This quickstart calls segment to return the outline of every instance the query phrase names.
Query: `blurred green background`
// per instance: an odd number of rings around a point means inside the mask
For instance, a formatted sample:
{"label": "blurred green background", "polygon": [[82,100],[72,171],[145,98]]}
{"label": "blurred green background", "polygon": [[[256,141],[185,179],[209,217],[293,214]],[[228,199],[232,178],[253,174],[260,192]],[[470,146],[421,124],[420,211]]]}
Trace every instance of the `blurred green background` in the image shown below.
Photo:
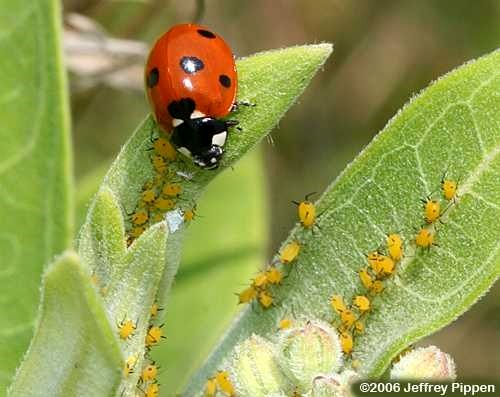
{"label": "blurred green background", "polygon": [[[173,24],[191,21],[196,17],[226,38],[239,57],[263,50],[299,44],[327,41],[335,44],[334,55],[306,92],[273,133],[274,145],[264,141],[257,150],[214,182],[198,206],[198,217],[188,231],[185,251],[166,314],[167,341],[152,354],[162,366],[161,380],[165,396],[174,395],[201,362],[238,310],[234,295],[278,247],[295,221],[295,207],[289,203],[313,191],[321,192],[371,139],[409,98],[439,76],[468,60],[498,48],[500,36],[500,2],[495,0],[472,2],[468,0],[371,1],[325,0],[209,0],[205,3],[195,0],[162,1],[158,0],[65,0],[66,29],[65,45],[70,74],[79,221],[84,215],[88,204],[108,166],[125,140],[148,111],[142,88],[142,67],[147,49],[156,37]],[[435,344],[456,358],[459,376],[492,378],[500,374],[500,289],[497,285],[480,303],[450,326],[422,342]]]}

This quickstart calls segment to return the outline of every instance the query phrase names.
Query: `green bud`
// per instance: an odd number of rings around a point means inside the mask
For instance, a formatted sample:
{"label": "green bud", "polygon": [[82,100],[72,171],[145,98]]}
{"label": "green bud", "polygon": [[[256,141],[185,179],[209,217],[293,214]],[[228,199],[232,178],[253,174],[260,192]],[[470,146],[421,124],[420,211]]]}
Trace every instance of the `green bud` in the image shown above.
{"label": "green bud", "polygon": [[311,389],[313,380],[318,376],[324,374],[330,374],[338,370],[342,363],[342,354],[341,347],[338,335],[335,329],[328,324],[316,321],[309,321],[304,326],[292,328],[283,333],[280,339],[279,346],[279,350],[280,364],[287,372],[301,392],[305,392]]}
{"label": "green bud", "polygon": [[277,397],[286,396],[291,387],[288,380],[278,365],[273,347],[268,341],[256,335],[252,336],[236,347],[233,357],[232,367],[231,371],[239,397],[265,397],[272,396]]}
{"label": "green bud", "polygon": [[350,389],[351,383],[360,378],[355,372],[350,370],[347,370],[340,374],[324,375],[316,377],[313,381],[310,397],[348,397],[352,396]]}
{"label": "green bud", "polygon": [[391,379],[440,380],[452,380],[456,379],[455,364],[451,356],[441,351],[435,346],[427,346],[429,347],[415,349],[406,354],[396,363],[392,367],[390,374]]}

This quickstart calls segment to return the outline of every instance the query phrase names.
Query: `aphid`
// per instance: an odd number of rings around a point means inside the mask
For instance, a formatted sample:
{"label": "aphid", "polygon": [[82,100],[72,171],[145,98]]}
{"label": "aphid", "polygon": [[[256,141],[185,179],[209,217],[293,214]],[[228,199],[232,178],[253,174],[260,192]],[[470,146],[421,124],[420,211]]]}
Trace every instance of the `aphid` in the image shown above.
{"label": "aphid", "polygon": [[259,302],[263,308],[267,309],[268,308],[273,304],[273,298],[271,294],[267,291],[262,291],[258,294],[258,298]]}
{"label": "aphid", "polygon": [[189,222],[193,220],[196,214],[195,211],[195,207],[192,209],[184,210],[183,215],[183,217],[185,222]]}
{"label": "aphid", "polygon": [[340,316],[343,327],[344,325],[346,328],[350,328],[353,325],[356,320],[356,316],[354,314],[351,310],[348,309],[341,312],[340,311]]}
{"label": "aphid", "polygon": [[379,259],[378,260],[380,272],[381,273],[385,275],[389,275],[393,273],[395,268],[395,263],[393,259],[392,259],[388,256],[383,255],[379,255]]}
{"label": "aphid", "polygon": [[387,247],[389,255],[394,261],[398,261],[402,258],[403,254],[403,244],[401,236],[398,234],[393,233],[387,236]]}
{"label": "aphid", "polygon": [[371,290],[374,294],[378,294],[382,292],[384,288],[383,282],[379,280],[375,280],[372,285]]}
{"label": "aphid", "polygon": [[167,211],[173,209],[175,206],[175,201],[171,199],[167,199],[159,197],[154,203],[155,208],[156,208],[161,211]]}
{"label": "aphid", "polygon": [[354,328],[356,332],[360,334],[364,332],[365,327],[363,323],[360,321],[356,321],[354,325]]}
{"label": "aphid", "polygon": [[456,198],[456,194],[458,186],[458,183],[455,181],[450,179],[446,179],[446,175],[443,175],[443,177],[441,181],[441,187],[443,194],[444,198],[448,201],[450,201]]}
{"label": "aphid", "polygon": [[149,204],[153,203],[156,198],[156,194],[154,190],[153,189],[150,189],[143,191],[141,196],[142,202],[146,203],[144,204]]}
{"label": "aphid", "polygon": [[244,290],[238,294],[239,300],[238,304],[248,303],[252,301],[253,299],[257,298],[258,293],[254,286],[252,285]]}
{"label": "aphid", "polygon": [[343,300],[342,296],[338,295],[333,295],[330,301],[330,304],[335,311],[340,314],[341,313],[347,310],[347,308]]}
{"label": "aphid", "polygon": [[213,397],[216,395],[217,389],[217,382],[214,376],[211,378],[207,379],[207,381],[205,385],[205,396],[208,397]]}
{"label": "aphid", "polygon": [[268,273],[265,271],[261,271],[263,272],[258,273],[255,278],[253,282],[253,285],[258,288],[266,287],[264,286],[269,282],[268,277]]}
{"label": "aphid", "polygon": [[415,238],[415,242],[418,248],[419,247],[425,248],[429,248],[433,245],[435,245],[434,240],[434,234],[430,229],[426,228],[421,228],[418,232]]}
{"label": "aphid", "polygon": [[218,386],[227,396],[233,397],[235,394],[235,389],[232,383],[229,378],[229,374],[225,371],[218,371],[218,372],[215,378]]}
{"label": "aphid", "polygon": [[160,213],[157,213],[152,217],[152,221],[155,223],[160,222],[164,220],[164,214]]}
{"label": "aphid", "polygon": [[134,333],[136,329],[136,324],[135,324],[129,319],[130,320],[125,320],[120,322],[118,326],[119,330],[119,337],[124,340],[125,340],[131,337]]}
{"label": "aphid", "polygon": [[374,281],[372,277],[368,271],[367,268],[364,268],[359,271],[359,277],[361,281],[361,282],[366,289],[371,289]]}
{"label": "aphid", "polygon": [[157,318],[156,317],[159,311],[163,310],[164,309],[160,308],[157,302],[154,302],[151,307],[150,309],[150,313],[151,319]]}
{"label": "aphid", "polygon": [[143,225],[148,221],[149,217],[148,212],[145,210],[137,210],[132,216],[132,223],[137,226],[139,226]]}
{"label": "aphid", "polygon": [[133,373],[138,359],[137,354],[129,356],[126,360],[125,363],[123,370],[123,374],[125,378],[126,377]]}
{"label": "aphid", "polygon": [[182,191],[182,188],[180,184],[176,183],[171,183],[164,185],[162,189],[162,193],[164,196],[171,197],[176,197],[180,195]]}
{"label": "aphid", "polygon": [[292,320],[288,318],[284,318],[279,322],[279,326],[278,326],[280,330],[284,330],[290,328],[293,324]]}
{"label": "aphid", "polygon": [[359,311],[363,313],[369,310],[371,305],[369,300],[366,296],[362,295],[357,295],[359,296],[354,297],[353,301],[354,305],[358,308]]}
{"label": "aphid", "polygon": [[361,362],[359,360],[355,359],[356,360],[352,360],[351,365],[351,367],[355,370],[359,369],[361,366]]}
{"label": "aphid", "polygon": [[177,154],[176,150],[168,140],[164,138],[160,137],[156,139],[155,139],[153,143],[153,147],[156,153],[164,158],[168,159],[168,160],[172,161],[176,159]]}
{"label": "aphid", "polygon": [[165,339],[165,337],[163,334],[162,330],[163,324],[159,326],[155,326],[151,325],[149,326],[147,334],[145,340],[146,347],[151,347],[159,343],[161,339]]}
{"label": "aphid", "polygon": [[167,163],[164,158],[159,155],[154,155],[152,158],[152,163],[154,168],[159,174],[163,174],[166,172],[167,168]]}
{"label": "aphid", "polygon": [[435,222],[440,217],[441,213],[440,203],[436,200],[431,200],[429,196],[424,200],[420,200],[423,202],[424,206],[424,218],[426,223],[431,224]]}
{"label": "aphid", "polygon": [[296,259],[299,254],[300,250],[300,244],[296,241],[291,241],[293,242],[287,244],[283,249],[280,254],[280,262],[284,264],[288,264],[292,262]]}
{"label": "aphid", "polygon": [[137,226],[132,228],[129,233],[131,238],[134,239],[140,237],[145,230],[145,227],[141,226]]}
{"label": "aphid", "polygon": [[158,365],[157,367],[154,361],[153,362],[145,366],[142,371],[141,374],[140,378],[142,382],[149,381],[151,381],[155,379],[158,373]]}
{"label": "aphid", "polygon": [[380,270],[379,258],[381,254],[377,251],[372,251],[374,252],[370,252],[367,256],[367,260],[370,266],[375,272],[376,274],[380,273],[381,269]]}
{"label": "aphid", "polygon": [[353,339],[351,334],[345,331],[340,333],[340,340],[342,349],[345,354],[349,354],[352,352],[353,346]]}
{"label": "aphid", "polygon": [[144,391],[145,397],[155,397],[159,396],[159,384],[155,382],[156,383],[150,383],[146,388]]}
{"label": "aphid", "polygon": [[280,284],[283,279],[283,274],[280,270],[273,266],[267,270],[267,279],[270,284]]}
{"label": "aphid", "polygon": [[316,193],[310,193],[306,195],[304,200],[300,202],[293,201],[293,203],[297,205],[298,209],[298,216],[300,222],[304,228],[310,228],[315,225],[316,217],[316,207],[312,202],[307,199],[312,195]]}

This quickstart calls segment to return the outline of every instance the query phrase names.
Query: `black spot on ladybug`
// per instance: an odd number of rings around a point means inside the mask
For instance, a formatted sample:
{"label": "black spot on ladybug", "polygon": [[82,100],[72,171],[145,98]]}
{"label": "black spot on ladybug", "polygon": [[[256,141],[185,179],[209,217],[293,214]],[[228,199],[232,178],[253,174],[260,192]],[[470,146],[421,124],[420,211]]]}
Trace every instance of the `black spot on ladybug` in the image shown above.
{"label": "black spot on ladybug", "polygon": [[151,88],[158,84],[159,78],[159,72],[158,68],[154,67],[156,68],[151,69],[148,75],[147,80],[147,85],[150,89]]}
{"label": "black spot on ladybug", "polygon": [[204,68],[204,63],[199,58],[192,56],[183,56],[180,61],[180,65],[184,72],[191,74],[195,73]]}
{"label": "black spot on ladybug", "polygon": [[227,88],[229,88],[231,85],[231,80],[227,75],[223,74],[219,76],[219,81],[221,85]]}
{"label": "black spot on ladybug", "polygon": [[191,98],[183,98],[178,101],[172,101],[168,106],[167,110],[171,117],[177,119],[184,120],[189,120],[191,115],[194,111],[196,107],[195,101]]}
{"label": "black spot on ladybug", "polygon": [[206,38],[212,39],[216,38],[215,34],[210,31],[202,29],[198,29],[197,32],[202,36]]}

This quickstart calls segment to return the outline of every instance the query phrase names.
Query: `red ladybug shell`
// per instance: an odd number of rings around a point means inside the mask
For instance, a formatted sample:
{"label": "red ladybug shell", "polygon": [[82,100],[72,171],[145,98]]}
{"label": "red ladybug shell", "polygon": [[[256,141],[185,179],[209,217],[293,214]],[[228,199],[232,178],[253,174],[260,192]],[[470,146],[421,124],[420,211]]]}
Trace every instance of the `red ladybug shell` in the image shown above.
{"label": "red ladybug shell", "polygon": [[150,52],[145,71],[145,79],[147,94],[158,123],[167,132],[173,128],[173,119],[168,110],[168,105],[173,101],[177,101],[183,98],[192,98],[195,102],[195,109],[207,116],[214,118],[224,117],[230,112],[235,100],[237,88],[237,74],[234,58],[230,48],[220,36],[203,26],[192,24],[180,24],[173,27],[159,38]]}

